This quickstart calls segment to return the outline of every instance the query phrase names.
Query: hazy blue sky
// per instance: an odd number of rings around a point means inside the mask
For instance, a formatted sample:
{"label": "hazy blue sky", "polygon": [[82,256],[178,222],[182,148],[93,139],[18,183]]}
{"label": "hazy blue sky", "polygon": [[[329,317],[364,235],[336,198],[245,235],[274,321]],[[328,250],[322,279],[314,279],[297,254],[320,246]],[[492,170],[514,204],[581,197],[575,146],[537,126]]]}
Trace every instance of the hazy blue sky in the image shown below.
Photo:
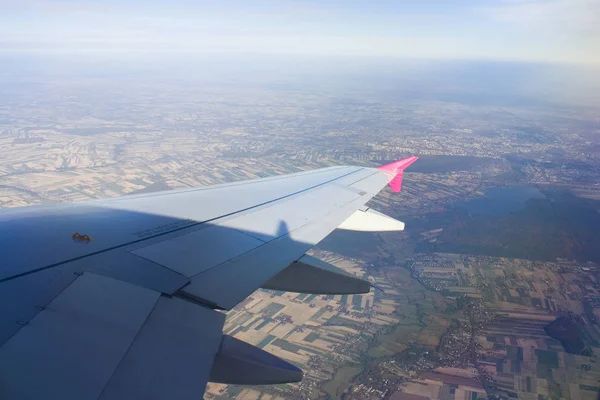
{"label": "hazy blue sky", "polygon": [[553,61],[600,65],[600,0],[292,0],[219,0],[110,0],[106,1],[46,0],[0,0],[0,49],[4,51],[115,51],[148,50],[198,52],[215,51],[287,54],[341,54],[348,55]]}

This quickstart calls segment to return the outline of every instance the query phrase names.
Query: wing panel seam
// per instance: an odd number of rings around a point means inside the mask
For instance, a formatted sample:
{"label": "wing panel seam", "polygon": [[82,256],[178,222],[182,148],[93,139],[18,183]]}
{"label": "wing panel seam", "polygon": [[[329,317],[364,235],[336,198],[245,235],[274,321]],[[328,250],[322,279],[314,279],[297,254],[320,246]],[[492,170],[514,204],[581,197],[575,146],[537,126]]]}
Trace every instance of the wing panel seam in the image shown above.
{"label": "wing panel seam", "polygon": [[347,185],[348,187],[352,187],[352,185],[354,185],[366,179],[370,178],[379,173],[378,171],[373,171],[375,172],[369,175],[359,179]]}
{"label": "wing panel seam", "polygon": [[133,345],[148,322],[156,307],[159,301],[163,294],[160,294],[156,299],[152,308],[145,318],[139,329],[135,334],[132,340],[116,366],[113,370],[109,378],[107,379],[105,384],[98,396],[97,399],[100,399],[113,378],[116,372],[122,364],[124,359],[131,349]]}

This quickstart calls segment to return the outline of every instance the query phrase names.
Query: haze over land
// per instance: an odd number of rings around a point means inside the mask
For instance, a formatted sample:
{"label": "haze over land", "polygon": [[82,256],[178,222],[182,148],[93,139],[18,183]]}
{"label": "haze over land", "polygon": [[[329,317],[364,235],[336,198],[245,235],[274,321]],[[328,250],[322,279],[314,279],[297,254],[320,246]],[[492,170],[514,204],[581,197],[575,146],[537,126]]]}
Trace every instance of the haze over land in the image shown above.
{"label": "haze over land", "polygon": [[597,50],[600,46],[599,3],[595,0],[463,0],[455,1],[433,0],[412,1],[324,0],[256,0],[252,1],[178,0],[167,2],[131,0],[114,1],[27,0],[18,2],[2,2],[3,12],[0,18],[0,51],[35,52],[47,53],[74,52],[79,54],[112,53],[129,56],[131,52],[159,51],[165,53],[179,52],[183,54],[212,52],[292,55],[347,55],[372,57],[400,57],[442,59],[473,59],[599,65],[600,59]]}

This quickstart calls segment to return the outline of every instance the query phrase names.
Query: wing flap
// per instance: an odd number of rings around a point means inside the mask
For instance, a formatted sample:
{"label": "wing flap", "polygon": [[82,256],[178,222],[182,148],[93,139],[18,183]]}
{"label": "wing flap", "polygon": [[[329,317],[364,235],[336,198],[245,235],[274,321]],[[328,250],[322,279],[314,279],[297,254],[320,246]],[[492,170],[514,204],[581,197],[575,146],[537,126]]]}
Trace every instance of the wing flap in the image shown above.
{"label": "wing flap", "polygon": [[169,295],[173,293],[186,284],[189,280],[189,278],[171,269],[127,251],[123,248],[101,253],[93,257],[79,259],[66,264],[57,268],[49,269],[49,271],[71,271],[78,273],[86,271],[109,277]]}
{"label": "wing flap", "polygon": [[164,296],[159,299],[147,320],[108,383],[98,400],[133,399],[157,400],[170,399],[198,399],[202,397],[221,339],[225,315],[210,309],[174,297],[170,298]]}
{"label": "wing flap", "polygon": [[304,293],[319,294],[353,294],[368,293],[371,286],[369,282],[356,277],[330,264],[309,255],[305,255],[298,260],[295,261],[272,278],[261,287],[267,289]]}
{"label": "wing flap", "polygon": [[220,347],[213,364],[209,378],[211,382],[228,384],[249,385],[279,384],[302,381],[303,371],[287,362],[267,352],[233,337],[227,335],[223,335]]}
{"label": "wing flap", "polygon": [[45,270],[8,281],[0,282],[0,347],[34,318],[46,306],[78,277],[71,270],[63,271]]}
{"label": "wing flap", "polygon": [[213,359],[219,348],[225,315],[208,308],[177,298],[164,297],[158,292],[99,275],[85,273],[80,276],[5,343],[0,349],[0,385],[2,397],[16,400],[44,398],[79,399],[162,399],[166,398],[195,399],[203,393],[212,367]]}
{"label": "wing flap", "polygon": [[216,225],[210,225],[202,229],[131,251],[135,254],[186,276],[190,277],[202,272],[214,266],[222,263],[259,246],[263,244],[263,242],[251,236],[241,232]]}
{"label": "wing flap", "polygon": [[0,370],[2,397],[13,399],[59,398],[78,399],[96,399],[101,392],[157,301],[160,293],[94,274],[85,274],[80,276],[60,294],[43,310],[0,348]]}

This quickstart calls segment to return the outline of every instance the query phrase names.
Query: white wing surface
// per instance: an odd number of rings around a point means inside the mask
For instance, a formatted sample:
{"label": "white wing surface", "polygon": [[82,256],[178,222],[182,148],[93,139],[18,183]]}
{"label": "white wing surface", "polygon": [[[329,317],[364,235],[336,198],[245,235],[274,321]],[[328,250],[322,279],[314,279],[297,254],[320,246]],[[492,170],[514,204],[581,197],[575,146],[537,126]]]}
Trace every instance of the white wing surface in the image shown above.
{"label": "white wing surface", "polygon": [[400,189],[402,171],[417,158],[411,157],[379,168],[335,167],[283,176],[194,189],[138,195],[91,202],[0,210],[0,398],[15,399],[200,399],[208,381],[244,384],[263,384],[299,381],[303,374],[298,368],[253,346],[222,334],[225,312],[259,288],[318,293],[362,293],[370,291],[368,283],[304,254],[346,220],[345,229],[400,230],[404,225],[364,207],[388,182],[394,191]]}

